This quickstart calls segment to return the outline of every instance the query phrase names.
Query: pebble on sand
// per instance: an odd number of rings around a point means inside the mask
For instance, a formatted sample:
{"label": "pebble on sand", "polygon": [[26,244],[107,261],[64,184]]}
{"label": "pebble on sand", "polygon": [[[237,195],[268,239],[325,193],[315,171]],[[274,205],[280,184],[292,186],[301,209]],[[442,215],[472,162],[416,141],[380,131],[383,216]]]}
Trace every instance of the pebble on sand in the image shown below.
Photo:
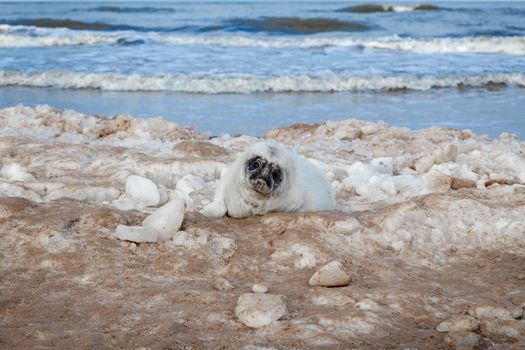
{"label": "pebble on sand", "polygon": [[260,284],[253,284],[251,287],[252,291],[255,293],[266,293],[268,290],[267,286]]}
{"label": "pebble on sand", "polygon": [[456,348],[473,348],[478,346],[481,338],[479,334],[471,332],[450,332],[445,338],[445,343],[452,345]]}
{"label": "pebble on sand", "polygon": [[214,284],[214,288],[219,291],[228,291],[233,289],[233,287],[229,281],[225,278],[223,277],[219,277],[215,279]]}
{"label": "pebble on sand", "polygon": [[276,295],[260,293],[245,293],[240,296],[238,300],[235,312],[239,320],[248,327],[259,328],[270,324],[278,320],[286,314],[287,310],[285,303],[280,296]]}
{"label": "pebble on sand", "polygon": [[437,331],[442,332],[467,332],[474,331],[478,328],[479,324],[477,320],[467,315],[457,315],[459,316],[454,316],[442,322],[436,327]]}
{"label": "pebble on sand", "polygon": [[481,322],[480,327],[482,333],[492,338],[500,339],[504,341],[513,341],[525,338],[525,321],[521,320],[516,320],[512,319],[508,320],[496,319],[488,319]]}
{"label": "pebble on sand", "polygon": [[309,281],[309,285],[312,286],[334,287],[341,286],[346,286],[351,283],[352,279],[349,273],[342,263],[338,261],[332,261],[322,267],[313,274]]}
{"label": "pebble on sand", "polygon": [[512,314],[509,310],[503,307],[484,303],[474,305],[469,308],[469,314],[477,319],[499,319],[508,320],[513,319]]}

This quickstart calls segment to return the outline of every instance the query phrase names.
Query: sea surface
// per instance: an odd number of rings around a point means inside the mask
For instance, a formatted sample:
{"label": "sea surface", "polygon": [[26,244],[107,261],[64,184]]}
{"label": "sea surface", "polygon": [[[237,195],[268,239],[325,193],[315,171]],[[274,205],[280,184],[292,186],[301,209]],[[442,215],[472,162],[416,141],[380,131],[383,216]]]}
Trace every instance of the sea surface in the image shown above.
{"label": "sea surface", "polygon": [[248,1],[212,2],[77,2],[0,2],[0,106],[48,104],[60,108],[71,108],[87,113],[108,115],[125,113],[145,117],[159,116],[212,133],[260,135],[270,128],[295,123],[310,123],[355,118],[385,122],[417,129],[434,125],[465,129],[495,137],[502,132],[510,132],[525,140],[525,2],[354,2],[350,1],[266,2]]}

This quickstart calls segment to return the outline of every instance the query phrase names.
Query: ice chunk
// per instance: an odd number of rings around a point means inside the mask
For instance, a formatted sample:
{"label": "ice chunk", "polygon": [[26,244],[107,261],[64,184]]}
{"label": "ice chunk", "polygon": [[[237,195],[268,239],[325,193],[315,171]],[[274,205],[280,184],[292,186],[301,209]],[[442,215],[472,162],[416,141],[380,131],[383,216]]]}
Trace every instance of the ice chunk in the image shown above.
{"label": "ice chunk", "polygon": [[180,198],[176,198],[161,207],[157,209],[142,222],[142,225],[147,228],[157,231],[165,238],[172,236],[180,229],[184,216],[185,208],[186,204],[184,200]]}
{"label": "ice chunk", "polygon": [[427,172],[434,164],[438,164],[450,162],[455,162],[457,158],[458,149],[456,145],[446,145],[446,146],[437,150],[431,154],[426,155],[419,158],[414,161],[413,168],[420,173]]}
{"label": "ice chunk", "polygon": [[371,167],[375,172],[383,174],[387,174],[392,175],[393,173],[393,161],[392,157],[384,157],[380,158],[377,158],[372,160],[370,164]]}
{"label": "ice chunk", "polygon": [[195,191],[196,191],[200,190],[206,186],[206,183],[201,177],[192,175],[186,175],[183,177],[178,181],[177,182],[176,186],[175,191],[180,192],[185,194],[189,194]]}
{"label": "ice chunk", "polygon": [[24,186],[21,186],[14,184],[6,182],[0,182],[0,197],[22,197],[30,200],[36,202],[41,202],[42,200],[40,196],[35,192],[29,189]]}
{"label": "ice chunk", "polygon": [[29,174],[25,168],[15,163],[10,163],[12,164],[7,164],[3,166],[0,170],[0,176],[7,179],[9,181],[21,181],[34,180],[34,177],[30,174]]}
{"label": "ice chunk", "polygon": [[152,181],[148,179],[141,176],[135,175],[129,175],[126,180],[126,192],[130,194],[133,198],[143,203],[147,206],[155,206],[159,204],[160,200],[160,194],[156,184]]}
{"label": "ice chunk", "polygon": [[270,294],[258,293],[245,293],[240,296],[238,300],[235,312],[240,321],[248,327],[259,328],[268,325],[284,316],[287,311],[286,305],[280,296]]}
{"label": "ice chunk", "polygon": [[150,228],[139,226],[134,226],[118,225],[115,231],[115,237],[121,240],[125,240],[139,243],[146,242],[157,242],[159,238],[159,233],[154,230]]}

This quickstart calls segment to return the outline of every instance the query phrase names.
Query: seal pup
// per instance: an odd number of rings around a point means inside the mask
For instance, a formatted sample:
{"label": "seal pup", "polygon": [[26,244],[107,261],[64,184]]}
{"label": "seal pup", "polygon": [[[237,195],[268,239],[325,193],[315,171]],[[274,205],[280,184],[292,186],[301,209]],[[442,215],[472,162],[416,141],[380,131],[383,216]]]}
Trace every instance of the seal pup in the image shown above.
{"label": "seal pup", "polygon": [[303,157],[291,152],[273,141],[264,141],[251,146],[237,156],[236,160],[232,164],[222,175],[215,193],[213,202],[203,208],[200,212],[207,217],[222,217],[226,215],[237,218],[266,214],[272,212],[300,212],[332,210],[335,206],[335,197],[333,189],[324,174],[313,164]]}

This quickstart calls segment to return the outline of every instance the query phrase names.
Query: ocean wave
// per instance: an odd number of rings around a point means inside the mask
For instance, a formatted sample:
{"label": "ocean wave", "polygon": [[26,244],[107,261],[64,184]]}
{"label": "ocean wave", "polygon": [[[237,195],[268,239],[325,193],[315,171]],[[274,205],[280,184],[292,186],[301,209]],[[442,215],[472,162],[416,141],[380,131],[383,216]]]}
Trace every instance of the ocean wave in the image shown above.
{"label": "ocean wave", "polygon": [[99,31],[103,32],[122,31],[149,32],[158,32],[162,33],[169,32],[175,32],[194,28],[186,26],[174,27],[146,27],[124,24],[113,24],[102,22],[86,22],[77,20],[69,19],[39,18],[29,18],[25,19],[20,19],[8,21],[5,21],[4,25],[19,26],[24,26],[40,28],[61,29],[68,29],[78,31]]}
{"label": "ocean wave", "polygon": [[359,5],[347,7],[337,10],[339,12],[364,13],[390,12],[396,12],[419,11],[431,11],[440,9],[438,6],[429,4],[417,5],[391,5],[369,4],[362,4],[364,5]]}
{"label": "ocean wave", "polygon": [[295,34],[309,34],[329,32],[340,31],[362,31],[368,29],[367,25],[360,23],[327,18],[309,18],[287,17],[265,17],[257,19],[234,19],[227,21],[227,23],[223,28],[214,26],[213,28],[222,29],[229,31],[266,32],[274,33]]}
{"label": "ocean wave", "polygon": [[64,36],[60,37],[54,36],[29,36],[6,34],[0,34],[0,47],[20,47],[43,46],[59,46],[82,45],[91,45],[104,44],[119,43],[120,38],[115,37],[95,35],[90,33],[84,33],[84,34],[72,36]]}
{"label": "ocean wave", "polygon": [[346,38],[318,38],[284,39],[269,39],[242,37],[205,37],[171,36],[158,36],[156,40],[169,42],[175,44],[212,45],[229,46],[277,48],[284,47],[308,48],[323,47],[348,47],[359,46],[365,48],[408,51],[419,53],[499,53],[515,55],[525,55],[525,36],[501,37],[491,37],[487,36],[481,37],[447,38],[421,39],[400,38],[396,36],[372,39]]}
{"label": "ocean wave", "polygon": [[158,42],[176,45],[197,45],[274,48],[305,48],[330,47],[358,47],[375,49],[409,51],[423,54],[476,53],[525,55],[525,36],[483,36],[456,38],[444,38],[422,39],[401,38],[396,36],[365,39],[346,37],[318,38],[258,38],[243,36],[197,36],[151,33],[143,33],[117,32],[111,33],[81,32],[62,30],[58,33],[54,33],[52,28],[47,32],[35,33],[30,27],[18,26],[0,25],[0,47],[47,46],[82,45],[113,44],[143,44],[149,42]]}
{"label": "ocean wave", "polygon": [[321,92],[366,91],[417,90],[421,91],[438,88],[469,88],[512,85],[521,87],[525,87],[525,75],[521,73],[506,73],[469,76],[421,77],[394,76],[390,77],[371,76],[367,77],[343,76],[328,77],[309,75],[269,77],[246,75],[195,76],[191,75],[173,76],[153,76],[127,75],[108,73],[45,72],[27,73],[7,71],[0,71],[0,86],[17,86],[50,87],[69,89],[97,89],[111,91],[172,91],[176,92],[217,94],[222,93],[286,92]]}
{"label": "ocean wave", "polygon": [[[152,7],[130,7],[108,6],[101,6],[93,8],[86,10],[89,11],[102,12],[119,13],[172,13],[176,12],[175,9],[170,8]],[[87,11],[84,9],[78,9],[78,11]]]}
{"label": "ocean wave", "polygon": [[173,32],[191,29],[197,32],[207,32],[223,30],[230,32],[234,31],[247,32],[262,32],[288,34],[310,34],[339,31],[360,31],[368,29],[367,25],[355,22],[326,18],[272,17],[264,17],[256,19],[237,18],[224,21],[222,24],[202,27],[191,27],[187,26],[175,27],[145,27],[123,24],[113,24],[102,22],[87,22],[70,19],[36,18],[19,19],[6,22],[7,25],[30,26],[44,28],[65,28],[75,30],[108,31],[115,31],[130,30],[140,32]]}
{"label": "ocean wave", "polygon": [[39,18],[29,18],[25,19],[19,19],[7,22],[9,25],[22,26],[30,26],[42,28],[65,28],[75,30],[106,31],[123,30],[139,30],[140,27],[125,25],[114,25],[102,22],[86,22],[77,20],[67,19]]}

